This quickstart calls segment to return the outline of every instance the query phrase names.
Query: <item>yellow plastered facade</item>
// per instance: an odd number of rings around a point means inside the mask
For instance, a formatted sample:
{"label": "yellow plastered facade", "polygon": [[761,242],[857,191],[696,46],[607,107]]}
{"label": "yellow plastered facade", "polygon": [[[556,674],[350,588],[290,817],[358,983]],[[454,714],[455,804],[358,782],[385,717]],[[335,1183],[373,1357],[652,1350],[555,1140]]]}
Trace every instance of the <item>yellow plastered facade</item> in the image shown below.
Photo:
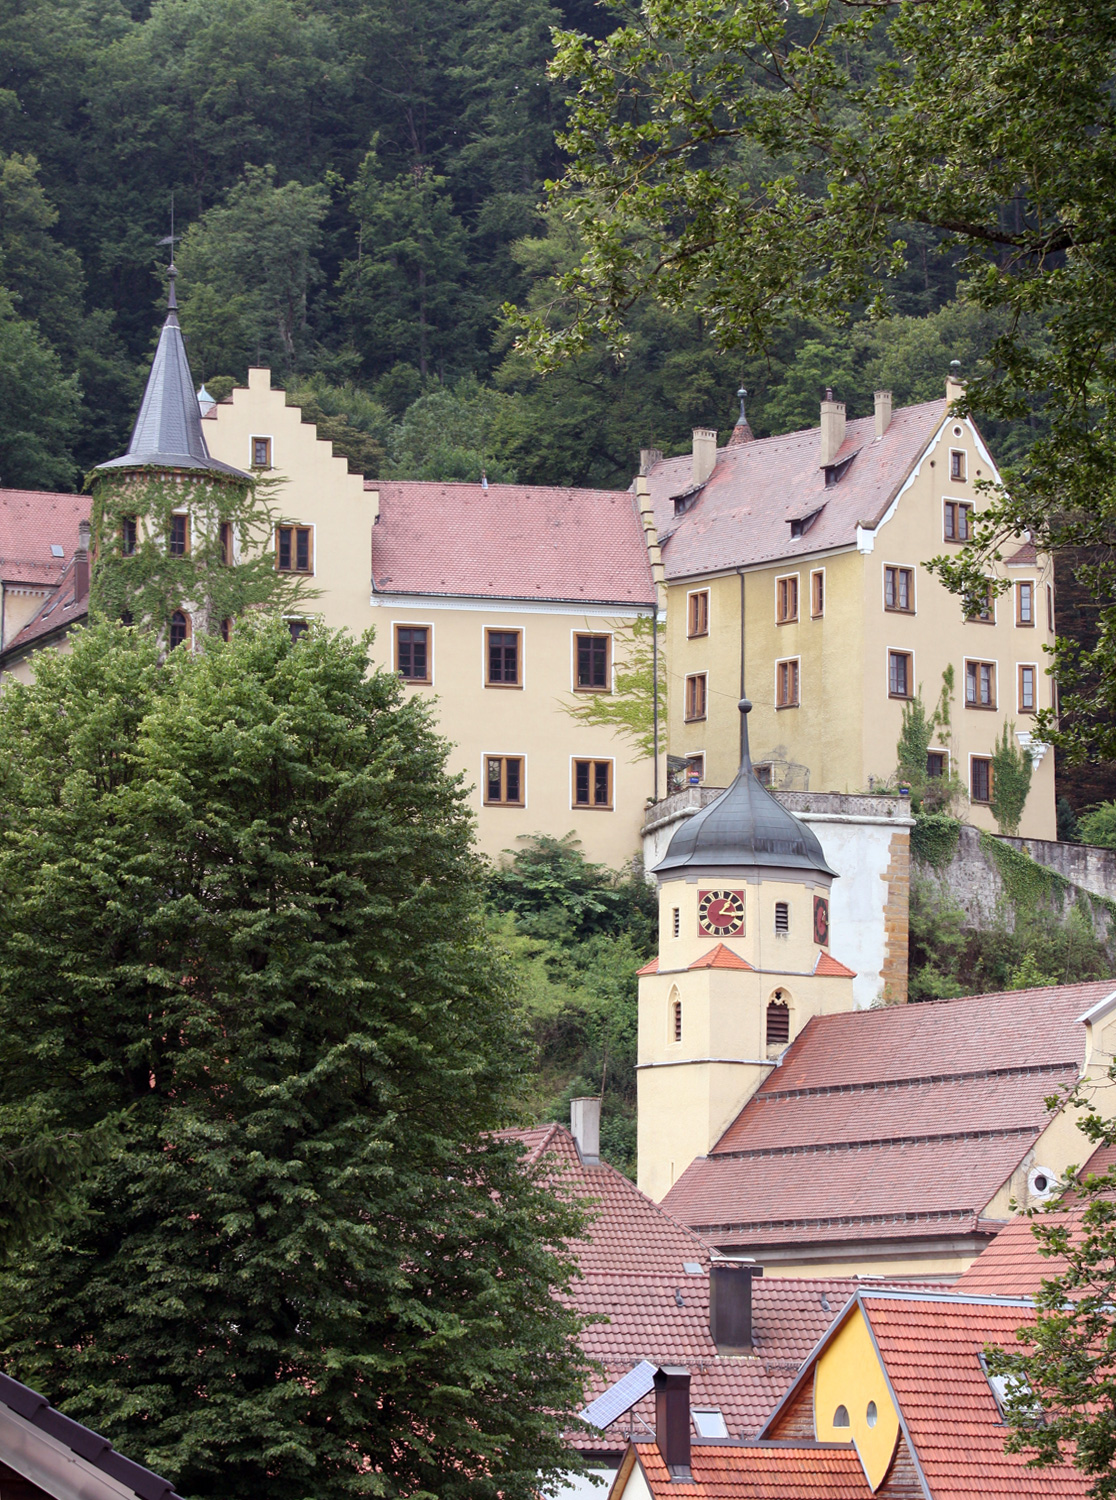
{"label": "yellow plastered facade", "polygon": [[[872,1490],[877,1490],[886,1477],[898,1443],[901,1421],[861,1306],[854,1306],[816,1359],[814,1374],[814,1418],[816,1439],[821,1442],[853,1442]],[[834,1418],[840,1413],[848,1418],[839,1425]]]}
{"label": "yellow plastered facade", "polygon": [[[743,685],[754,706],[749,725],[753,763],[771,768],[772,785],[790,790],[865,792],[894,776],[904,700],[890,695],[889,652],[910,654],[913,689],[919,689],[928,715],[937,706],[947,666],[955,672],[950,732],[930,745],[945,752],[965,789],[972,785],[972,758],[989,757],[1005,722],[1027,735],[1034,720],[1019,704],[1020,665],[1033,666],[1038,709],[1051,706],[1052,679],[1044,675],[1054,637],[1047,605],[1054,574],[1048,557],[1024,567],[995,564],[991,574],[1013,586],[994,600],[994,623],[965,620],[960,602],[923,566],[928,559],[960,549],[944,538],[945,503],[961,502],[979,511],[985,501],[976,484],[995,475],[990,457],[969,420],[947,416],[906,485],[874,531],[860,530],[857,545],[767,565],[675,580],[667,584],[670,750],[675,756],[704,756],[704,781],[727,786],[739,764],[739,719],[735,708]],[[1019,833],[1027,837],[1056,837],[1053,755],[1046,753],[1035,767]],[[966,661],[993,665],[996,679],[996,708],[965,707]],[[885,608],[886,568],[910,569],[913,592],[910,611]],[[780,708],[776,702],[777,668],[782,661],[798,664],[799,705]],[[686,722],[686,678],[706,674],[707,706],[705,719]],[[709,631],[691,639],[687,597],[701,588],[709,591]],[[781,624],[777,618],[780,579],[798,578],[797,619]],[[980,828],[997,831],[989,807],[961,796],[962,813]],[[1017,590],[1018,582],[1031,583],[1032,625],[1017,625]],[[824,612],[813,617],[813,573],[824,572]],[[951,450],[964,453],[966,481],[949,480]],[[1004,546],[1006,558],[1022,543]],[[741,673],[742,614],[744,669]]]}
{"label": "yellow plastered facade", "polygon": [[[255,437],[270,440],[271,476],[282,479],[274,505],[286,521],[313,528],[313,575],[306,581],[316,592],[302,613],[358,635],[374,627],[373,661],[392,669],[396,626],[423,625],[431,631],[431,683],[405,689],[435,702],[438,727],[451,743],[450,769],[463,775],[478,822],[478,842],[483,853],[497,861],[520,840],[541,832],[561,836],[572,830],[590,860],[621,868],[637,855],[644,807],[654,792],[654,765],[649,756],[638,759],[632,742],[609,728],[580,724],[564,710],[576,701],[574,637],[578,633],[611,634],[615,645],[636,616],[635,609],[591,616],[576,607],[499,599],[486,600],[374,593],[372,587],[372,538],[379,511],[379,491],[348,471],[347,464],[271,383],[268,370],[253,369],[248,384],[214,407],[202,426],[212,456],[247,470],[251,465]],[[485,630],[522,631],[522,687],[485,687]],[[509,756],[523,758],[523,806],[486,806],[482,798],[485,758]],[[574,760],[610,761],[612,766],[612,808],[578,808],[573,803]],[[622,663],[622,649],[615,649],[612,666]]]}

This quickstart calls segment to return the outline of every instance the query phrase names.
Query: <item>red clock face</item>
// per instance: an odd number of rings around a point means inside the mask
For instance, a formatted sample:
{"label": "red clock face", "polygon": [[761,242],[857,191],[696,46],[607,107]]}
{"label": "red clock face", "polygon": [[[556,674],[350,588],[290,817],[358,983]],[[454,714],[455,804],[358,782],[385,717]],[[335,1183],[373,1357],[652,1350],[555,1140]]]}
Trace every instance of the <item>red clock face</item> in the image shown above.
{"label": "red clock face", "polygon": [[745,931],[745,892],[741,890],[710,890],[699,892],[699,935],[722,937],[740,935]]}
{"label": "red clock face", "polygon": [[828,899],[824,897],[814,896],[814,941],[822,946],[827,946],[829,942],[829,906]]}

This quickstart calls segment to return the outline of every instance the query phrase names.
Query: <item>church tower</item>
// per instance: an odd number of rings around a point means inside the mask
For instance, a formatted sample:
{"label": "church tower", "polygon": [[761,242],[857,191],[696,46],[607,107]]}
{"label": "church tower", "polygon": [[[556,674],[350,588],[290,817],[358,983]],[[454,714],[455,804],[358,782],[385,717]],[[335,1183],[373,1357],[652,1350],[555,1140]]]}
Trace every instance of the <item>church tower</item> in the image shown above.
{"label": "church tower", "polygon": [[640,971],[638,1065],[638,1179],[640,1188],[658,1202],[695,1157],[706,1155],[811,1016],[853,1010],[852,972],[830,953],[829,892],[834,877],[814,832],[789,812],[755,779],[748,748],[747,717],[751,704],[742,699],[742,758],[738,775],[723,794],[679,827],[655,872],[659,889],[659,956]]}

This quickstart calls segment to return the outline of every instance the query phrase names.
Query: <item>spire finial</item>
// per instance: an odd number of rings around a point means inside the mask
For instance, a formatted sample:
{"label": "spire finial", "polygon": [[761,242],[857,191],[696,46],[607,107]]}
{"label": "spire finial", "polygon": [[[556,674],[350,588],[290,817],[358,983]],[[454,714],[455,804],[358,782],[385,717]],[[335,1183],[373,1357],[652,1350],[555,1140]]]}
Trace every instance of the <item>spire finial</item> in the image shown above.
{"label": "spire finial", "polygon": [[167,305],[169,311],[177,311],[177,303],[176,298],[175,283],[177,275],[177,269],[172,259],[167,269],[168,285],[168,298]]}
{"label": "spire finial", "polygon": [[752,702],[743,696],[739,701],[738,706],[741,716],[741,763],[740,770],[741,774],[750,773],[751,769],[750,752],[748,730],[748,716],[752,709]]}
{"label": "spire finial", "polygon": [[740,404],[740,413],[739,422],[742,426],[746,423],[745,402],[748,392],[742,385],[736,393]]}

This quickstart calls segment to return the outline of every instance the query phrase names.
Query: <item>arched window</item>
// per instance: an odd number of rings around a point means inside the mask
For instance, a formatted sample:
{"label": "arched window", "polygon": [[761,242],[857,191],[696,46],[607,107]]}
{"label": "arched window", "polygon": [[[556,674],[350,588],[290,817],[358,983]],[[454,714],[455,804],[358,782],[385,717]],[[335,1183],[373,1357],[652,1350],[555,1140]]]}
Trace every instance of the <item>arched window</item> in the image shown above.
{"label": "arched window", "polygon": [[766,1013],[766,1045],[785,1045],[790,1039],[790,1019],[789,1006],[780,989],[774,995],[768,1005]]}
{"label": "arched window", "polygon": [[833,1420],[833,1427],[850,1427],[850,1422],[849,1415],[846,1406],[841,1403],[836,1409]]}
{"label": "arched window", "polygon": [[183,611],[177,609],[172,615],[170,620],[169,643],[172,650],[185,643],[189,637],[189,625],[187,617]]}

